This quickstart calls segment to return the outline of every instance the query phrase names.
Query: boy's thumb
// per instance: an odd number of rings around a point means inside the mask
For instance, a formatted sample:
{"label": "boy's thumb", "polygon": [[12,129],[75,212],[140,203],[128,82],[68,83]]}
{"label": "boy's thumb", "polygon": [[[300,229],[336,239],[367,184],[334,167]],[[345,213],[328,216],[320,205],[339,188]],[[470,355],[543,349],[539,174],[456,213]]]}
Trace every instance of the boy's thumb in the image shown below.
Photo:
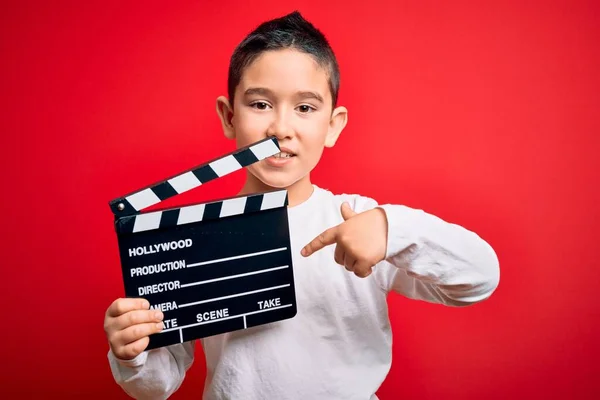
{"label": "boy's thumb", "polygon": [[344,220],[347,220],[357,214],[357,213],[353,211],[348,202],[344,202],[341,207],[341,213]]}

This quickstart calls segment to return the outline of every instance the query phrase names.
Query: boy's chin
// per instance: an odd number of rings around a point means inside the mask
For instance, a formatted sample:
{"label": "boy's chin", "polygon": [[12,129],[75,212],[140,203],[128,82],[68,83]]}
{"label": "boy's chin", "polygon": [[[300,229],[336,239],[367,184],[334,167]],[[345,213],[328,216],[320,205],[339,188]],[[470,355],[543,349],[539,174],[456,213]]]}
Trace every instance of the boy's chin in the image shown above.
{"label": "boy's chin", "polygon": [[272,178],[258,177],[258,178],[262,183],[262,184],[268,188],[277,189],[286,189],[290,187],[294,182],[293,182],[288,179],[276,178]]}
{"label": "boy's chin", "polygon": [[260,182],[259,186],[263,186],[263,190],[268,190],[287,189],[299,180],[291,178],[288,174],[273,174],[266,172],[268,173],[253,173],[254,178]]}

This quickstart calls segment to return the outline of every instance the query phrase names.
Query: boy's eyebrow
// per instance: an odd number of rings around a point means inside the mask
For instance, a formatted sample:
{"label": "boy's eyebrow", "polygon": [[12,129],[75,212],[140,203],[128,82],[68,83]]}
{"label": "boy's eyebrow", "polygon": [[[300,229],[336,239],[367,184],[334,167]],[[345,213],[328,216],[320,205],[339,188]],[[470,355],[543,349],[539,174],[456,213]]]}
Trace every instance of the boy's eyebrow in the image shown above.
{"label": "boy's eyebrow", "polygon": [[[269,89],[261,87],[252,87],[247,89],[244,93],[245,96],[251,95],[256,95],[273,96],[273,92]],[[324,99],[319,93],[311,91],[300,91],[296,93],[297,97],[304,99],[311,98],[316,100],[324,104]]]}
{"label": "boy's eyebrow", "polygon": [[304,99],[308,98],[312,98],[322,103],[324,103],[323,97],[318,93],[317,92],[307,91],[301,91],[296,94],[301,98],[305,98]]}
{"label": "boy's eyebrow", "polygon": [[249,88],[244,92],[244,95],[255,95],[253,94],[262,95],[272,95],[272,91],[266,88],[259,87],[251,88],[253,87]]}

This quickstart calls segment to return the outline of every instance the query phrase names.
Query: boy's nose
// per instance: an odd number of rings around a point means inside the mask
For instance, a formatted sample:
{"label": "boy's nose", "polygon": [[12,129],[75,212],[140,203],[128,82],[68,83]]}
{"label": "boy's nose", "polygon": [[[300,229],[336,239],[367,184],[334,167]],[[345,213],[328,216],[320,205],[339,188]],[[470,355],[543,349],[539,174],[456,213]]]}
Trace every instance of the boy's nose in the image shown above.
{"label": "boy's nose", "polygon": [[279,140],[287,138],[294,136],[294,131],[290,124],[285,119],[280,117],[273,121],[273,122],[269,127],[267,134],[270,137],[275,136]]}

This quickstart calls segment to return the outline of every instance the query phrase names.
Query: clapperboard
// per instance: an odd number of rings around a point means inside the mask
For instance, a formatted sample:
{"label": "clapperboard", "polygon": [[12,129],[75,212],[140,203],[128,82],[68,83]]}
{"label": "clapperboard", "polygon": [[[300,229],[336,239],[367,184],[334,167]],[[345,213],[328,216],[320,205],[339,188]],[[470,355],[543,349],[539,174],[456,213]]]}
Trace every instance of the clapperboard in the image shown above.
{"label": "clapperboard", "polygon": [[149,301],[152,309],[158,309],[164,312],[163,331],[152,335],[147,349],[151,349],[292,318],[296,313],[296,303],[287,209],[288,201],[286,190],[277,190],[150,212],[140,212],[145,208],[229,174],[279,152],[278,142],[273,138],[268,138],[167,179],[109,202],[114,217],[126,297],[142,297]]}

